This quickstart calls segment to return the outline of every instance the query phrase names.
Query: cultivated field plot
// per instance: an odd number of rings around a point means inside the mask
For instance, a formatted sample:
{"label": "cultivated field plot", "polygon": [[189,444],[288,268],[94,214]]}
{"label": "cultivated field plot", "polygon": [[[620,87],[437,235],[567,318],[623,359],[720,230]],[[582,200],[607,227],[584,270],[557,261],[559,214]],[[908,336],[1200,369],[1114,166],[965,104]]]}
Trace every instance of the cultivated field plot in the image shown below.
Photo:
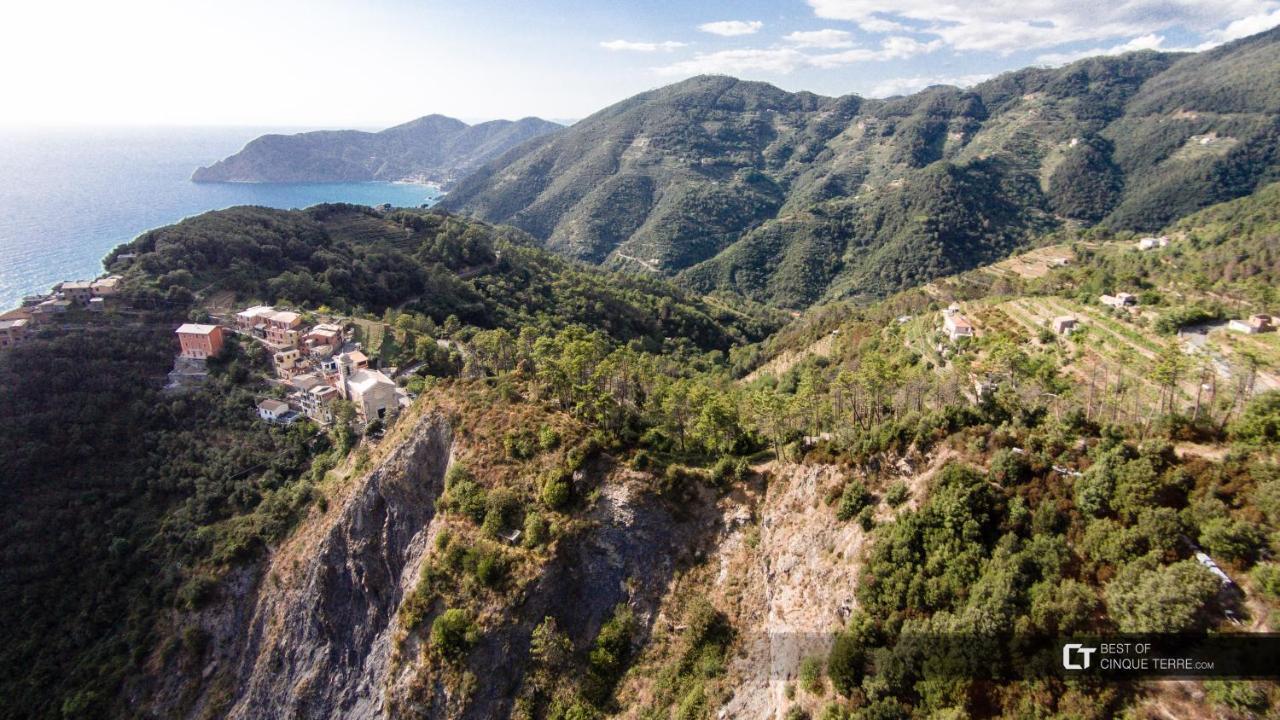
{"label": "cultivated field plot", "polygon": [[1028,279],[1036,279],[1044,276],[1057,266],[1075,261],[1075,255],[1069,246],[1060,244],[1040,248],[1005,259],[988,267],[987,271],[1000,276],[1016,276]]}
{"label": "cultivated field plot", "polygon": [[1208,328],[1203,345],[1206,352],[1211,354],[1219,364],[1238,369],[1251,368],[1256,371],[1255,384],[1257,392],[1280,389],[1280,335],[1274,332],[1246,335],[1227,330],[1225,322]]}

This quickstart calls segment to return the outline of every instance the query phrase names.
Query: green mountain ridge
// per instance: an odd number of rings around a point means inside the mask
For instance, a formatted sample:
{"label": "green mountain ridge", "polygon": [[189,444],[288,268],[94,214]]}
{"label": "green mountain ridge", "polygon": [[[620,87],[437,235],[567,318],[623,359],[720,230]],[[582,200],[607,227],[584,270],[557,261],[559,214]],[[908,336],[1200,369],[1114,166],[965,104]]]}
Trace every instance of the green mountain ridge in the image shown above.
{"label": "green mountain ridge", "polygon": [[506,152],[463,179],[443,201],[444,207],[525,229],[553,250],[610,267],[670,275],[699,290],[728,289],[781,306],[802,307],[823,298],[875,296],[994,260],[1048,229],[1067,224],[1151,231],[1207,205],[1248,194],[1280,173],[1280,31],[1273,30],[1199,54],[1144,52],[1086,59],[1057,69],[1031,68],[1003,75],[966,90],[940,85],[903,98],[829,98],[721,76],[703,76],[635,96],[586,118],[563,132],[533,140]]}
{"label": "green mountain ridge", "polygon": [[251,141],[241,151],[210,166],[197,169],[191,179],[196,182],[342,182],[420,180],[435,182],[446,186],[465,173],[526,140],[563,129],[559,124],[531,117],[516,121],[498,120],[471,125],[442,115],[430,115],[374,133],[351,130],[309,132],[291,135],[268,134]]}
{"label": "green mountain ridge", "polygon": [[[1211,332],[1208,355],[1187,356],[1169,325],[1201,305],[1223,317],[1275,312],[1280,182],[1167,225],[1169,247],[1141,253],[1122,234],[1064,229],[1039,239],[1076,258],[1041,274],[1011,274],[1012,258],[868,303],[824,302],[783,326],[780,313],[727,296],[702,296],[662,279],[587,266],[541,249],[527,232],[438,211],[324,205],[297,211],[237,206],[147,232],[103,261],[122,281],[120,304],[99,315],[75,308],[0,355],[0,544],[0,619],[12,632],[0,651],[0,718],[339,717],[367,687],[384,705],[364,717],[612,717],[652,705],[655,717],[715,718],[719,708],[799,706],[840,719],[867,707],[908,718],[953,705],[972,717],[1012,717],[1042,695],[1091,720],[1160,703],[1160,683],[1123,682],[1105,689],[1050,679],[932,693],[923,659],[891,673],[886,653],[908,653],[914,630],[985,628],[990,637],[1221,629],[1233,612],[1264,632],[1280,623],[1275,527],[1280,527],[1280,393],[1274,392],[1280,337]],[[185,395],[162,391],[178,324],[265,300],[382,332],[358,337],[417,399],[396,418],[371,426],[262,423],[252,408],[265,395],[280,396],[266,350],[238,337],[209,366],[208,384]],[[794,658],[803,684],[784,703],[772,682],[754,685],[753,642],[770,637],[772,601],[841,639],[817,659]],[[932,198],[975,194],[996,168],[931,166]],[[1275,684],[1204,684],[1208,704],[1229,705],[1240,692],[1258,709],[1280,705]],[[1248,604],[1225,598],[1179,537],[1190,537],[1238,580]],[[981,332],[953,343],[941,332],[942,308],[956,300]],[[1140,293],[1138,315],[1097,305],[1098,292]],[[775,578],[761,572],[817,548],[838,548]],[[1069,311],[1083,327],[1059,336],[1045,322]],[[381,652],[368,639],[387,631],[405,652]],[[994,379],[990,398],[970,397],[974,376]],[[856,597],[857,608],[847,619],[835,609]]]}

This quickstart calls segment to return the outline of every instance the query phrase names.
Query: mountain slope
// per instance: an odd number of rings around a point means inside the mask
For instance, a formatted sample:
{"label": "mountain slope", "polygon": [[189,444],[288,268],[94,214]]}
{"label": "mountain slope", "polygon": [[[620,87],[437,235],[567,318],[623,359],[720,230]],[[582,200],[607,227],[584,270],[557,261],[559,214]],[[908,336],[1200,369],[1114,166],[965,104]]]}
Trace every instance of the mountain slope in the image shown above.
{"label": "mountain slope", "polygon": [[460,182],[443,202],[446,207],[525,229],[556,251],[611,267],[678,275],[697,289],[730,288],[784,306],[801,307],[824,297],[876,295],[993,260],[1034,234],[1064,222],[1152,230],[1206,205],[1250,193],[1280,169],[1280,29],[1197,54],[1144,52],[1082,60],[1063,68],[1011,72],[967,90],[938,86],[913,95],[882,100],[822,97],[724,77],[699,77],[636,96],[597,113],[555,136],[508,151]]}
{"label": "mountain slope", "polygon": [[309,132],[292,135],[264,135],[250,142],[241,151],[210,166],[197,169],[191,178],[197,182],[330,182],[415,179],[447,184],[494,157],[532,138],[560,130],[561,125],[531,117],[516,121],[498,120],[472,125],[440,115],[431,115],[375,133],[350,130]]}

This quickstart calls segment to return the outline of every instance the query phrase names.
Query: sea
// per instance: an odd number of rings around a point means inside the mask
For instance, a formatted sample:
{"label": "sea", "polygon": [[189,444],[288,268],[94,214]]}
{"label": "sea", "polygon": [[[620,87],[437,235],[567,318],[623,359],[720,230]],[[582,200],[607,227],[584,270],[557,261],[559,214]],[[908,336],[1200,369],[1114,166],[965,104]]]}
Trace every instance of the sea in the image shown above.
{"label": "sea", "polygon": [[441,193],[431,185],[383,182],[298,184],[194,183],[189,180],[192,171],[238,151],[250,140],[267,132],[298,132],[300,128],[75,128],[37,129],[0,127],[0,311],[18,305],[22,296],[45,291],[61,280],[91,279],[102,273],[101,259],[110,250],[144,232],[203,212],[239,205],[302,208],[327,201],[414,207],[435,202]]}

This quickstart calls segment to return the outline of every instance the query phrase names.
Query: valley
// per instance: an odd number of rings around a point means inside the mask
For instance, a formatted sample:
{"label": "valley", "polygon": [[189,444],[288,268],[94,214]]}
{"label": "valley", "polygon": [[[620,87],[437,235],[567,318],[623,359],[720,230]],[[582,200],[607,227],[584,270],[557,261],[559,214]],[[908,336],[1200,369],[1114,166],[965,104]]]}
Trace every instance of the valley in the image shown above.
{"label": "valley", "polygon": [[[1113,677],[1066,672],[1062,639],[1133,634],[1254,639],[1280,630],[1280,88],[1280,32],[1271,30],[1200,53],[1141,51],[1004,74],[966,90],[940,86],[895,98],[828,97],[707,75],[637,95],[565,128],[509,138],[447,171],[454,188],[438,208],[325,204],[297,210],[233,206],[145,232],[103,258],[104,279],[67,283],[7,314],[0,377],[0,625],[0,718],[412,718],[554,720],[1022,718],[1241,719],[1275,715],[1280,691],[1270,668],[1244,676]],[[405,172],[415,154],[392,147],[372,166],[346,167],[347,149],[296,150],[318,139],[294,135],[224,161],[227,174],[276,142],[291,163],[356,173]],[[298,376],[323,375],[328,412],[302,406]],[[347,372],[378,378],[389,402],[365,408]],[[418,123],[468,133],[477,129],[437,116]]]}

